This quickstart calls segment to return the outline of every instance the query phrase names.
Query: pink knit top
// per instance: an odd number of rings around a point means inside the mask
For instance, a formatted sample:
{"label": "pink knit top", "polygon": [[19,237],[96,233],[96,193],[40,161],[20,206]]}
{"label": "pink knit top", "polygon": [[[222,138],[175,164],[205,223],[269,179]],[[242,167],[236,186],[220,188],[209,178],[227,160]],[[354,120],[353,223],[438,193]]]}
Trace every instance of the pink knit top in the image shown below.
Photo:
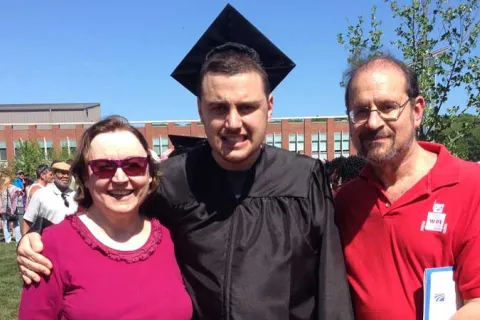
{"label": "pink knit top", "polygon": [[61,223],[46,229],[42,237],[44,245],[44,255],[52,261],[54,267],[50,276],[38,284],[24,287],[19,312],[19,319],[62,319],[76,320],[99,319],[152,319],[175,320],[192,319],[192,304],[184,285],[181,274],[175,259],[172,241],[168,230],[156,220],[152,220],[152,231],[147,241],[139,250],[129,251],[119,251],[107,247],[98,241],[76,215],[70,215]]}

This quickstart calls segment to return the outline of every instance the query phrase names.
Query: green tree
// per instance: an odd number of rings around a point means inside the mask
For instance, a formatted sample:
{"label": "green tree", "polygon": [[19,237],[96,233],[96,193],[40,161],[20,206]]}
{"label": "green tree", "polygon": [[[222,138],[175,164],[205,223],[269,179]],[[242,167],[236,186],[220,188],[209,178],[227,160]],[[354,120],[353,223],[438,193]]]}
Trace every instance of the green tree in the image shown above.
{"label": "green tree", "polygon": [[72,160],[75,158],[76,154],[75,152],[69,152],[67,148],[61,148],[61,150],[57,152],[56,150],[53,155],[53,159],[56,160],[63,161]]}
{"label": "green tree", "polygon": [[39,165],[43,164],[47,164],[51,161],[46,160],[44,150],[40,147],[36,141],[22,141],[16,146],[15,153],[15,158],[13,161],[12,166],[15,172],[18,170],[23,170],[25,173],[25,175],[35,177],[35,171]]}
{"label": "green tree", "polygon": [[[395,29],[396,39],[388,43],[403,54],[403,59],[409,63],[417,73],[422,93],[428,102],[422,127],[419,132],[419,139],[443,143],[454,153],[458,153],[457,144],[472,128],[474,121],[465,123],[453,130],[447,130],[458,116],[469,113],[478,118],[480,111],[480,57],[474,53],[480,33],[479,11],[480,0],[458,1],[457,5],[452,5],[449,1],[413,0],[410,4],[401,6],[397,0],[383,0],[389,7],[393,18],[398,23]],[[373,5],[368,27],[362,16],[358,17],[358,23],[348,26],[347,33],[338,33],[337,41],[349,51],[348,63],[353,66],[362,58],[374,56],[382,52],[384,48],[382,23],[376,16],[377,7]],[[453,90],[464,90],[466,94],[466,103],[461,107],[448,101]]]}
{"label": "green tree", "polygon": [[67,148],[62,148],[59,150],[47,150],[47,157],[45,157],[45,150],[39,146],[38,142],[34,141],[21,141],[15,150],[15,158],[9,167],[13,169],[13,173],[19,170],[23,170],[27,176],[35,177],[35,171],[38,166],[42,164],[49,164],[54,160],[65,161],[75,158],[75,152],[69,152]]}
{"label": "green tree", "polygon": [[468,114],[464,114],[457,117],[452,121],[452,127],[445,129],[447,138],[449,136],[453,136],[453,132],[460,132],[465,124],[471,129],[464,133],[464,136],[456,141],[456,151],[458,156],[464,159],[477,162],[480,161],[480,123],[479,119],[472,115]]}

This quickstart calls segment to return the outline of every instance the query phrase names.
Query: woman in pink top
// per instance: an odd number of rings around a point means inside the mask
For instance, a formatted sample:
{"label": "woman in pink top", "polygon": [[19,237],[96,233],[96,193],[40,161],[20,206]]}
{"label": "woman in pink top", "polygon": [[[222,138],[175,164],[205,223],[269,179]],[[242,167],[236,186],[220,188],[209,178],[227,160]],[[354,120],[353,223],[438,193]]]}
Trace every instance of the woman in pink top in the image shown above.
{"label": "woman in pink top", "polygon": [[72,171],[78,185],[77,200],[84,211],[67,217],[62,223],[48,228],[43,233],[44,254],[55,265],[50,276],[38,284],[24,287],[19,312],[19,319],[68,319],[72,320],[103,319],[150,319],[177,320],[190,319],[192,315],[192,304],[184,286],[181,274],[175,259],[173,245],[168,231],[156,220],[150,220],[139,212],[140,206],[156,185],[155,167],[148,151],[148,145],[142,134],[121,117],[110,117],[95,124],[84,133],[77,156],[72,166]]}

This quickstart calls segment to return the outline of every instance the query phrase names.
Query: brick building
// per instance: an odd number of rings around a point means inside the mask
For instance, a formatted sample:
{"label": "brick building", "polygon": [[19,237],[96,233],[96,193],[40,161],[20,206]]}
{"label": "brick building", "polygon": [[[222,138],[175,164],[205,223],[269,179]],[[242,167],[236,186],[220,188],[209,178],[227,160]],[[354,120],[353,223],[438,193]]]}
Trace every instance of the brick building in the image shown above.
{"label": "brick building", "polygon": [[[74,153],[84,130],[100,119],[100,104],[57,104],[53,105],[0,105],[0,161],[14,160],[16,146],[23,140],[37,141],[44,150],[47,157],[54,150]],[[341,155],[346,156],[355,152],[349,142],[348,122],[346,117],[306,117],[302,118],[275,118],[268,124],[266,143],[272,145],[311,156],[317,158],[330,160]],[[172,147],[167,135],[205,136],[202,124],[197,120],[184,120],[182,121],[132,121],[131,123],[135,126],[144,134],[152,149],[159,154]]]}
{"label": "brick building", "polygon": [[[293,118],[275,118],[268,124],[266,142],[267,144],[308,155],[319,159],[328,160],[341,156],[347,156],[356,152],[349,142],[349,135],[347,117],[315,117]],[[204,136],[204,130],[202,124],[198,121],[177,121],[155,122],[131,122],[138,127],[146,137],[155,152],[161,154],[171,146],[168,136],[169,134],[195,136]]]}

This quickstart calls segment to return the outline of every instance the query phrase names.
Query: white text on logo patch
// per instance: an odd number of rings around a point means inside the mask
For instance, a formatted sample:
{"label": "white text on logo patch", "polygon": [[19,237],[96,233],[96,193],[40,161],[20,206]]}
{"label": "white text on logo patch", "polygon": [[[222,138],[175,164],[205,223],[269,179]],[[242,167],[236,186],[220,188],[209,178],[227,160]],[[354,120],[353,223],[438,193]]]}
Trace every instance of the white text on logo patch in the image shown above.
{"label": "white text on logo patch", "polygon": [[446,215],[443,211],[445,205],[434,202],[432,209],[433,212],[428,212],[426,221],[422,221],[421,231],[428,231],[441,232],[446,233],[447,228],[447,224],[445,223]]}

